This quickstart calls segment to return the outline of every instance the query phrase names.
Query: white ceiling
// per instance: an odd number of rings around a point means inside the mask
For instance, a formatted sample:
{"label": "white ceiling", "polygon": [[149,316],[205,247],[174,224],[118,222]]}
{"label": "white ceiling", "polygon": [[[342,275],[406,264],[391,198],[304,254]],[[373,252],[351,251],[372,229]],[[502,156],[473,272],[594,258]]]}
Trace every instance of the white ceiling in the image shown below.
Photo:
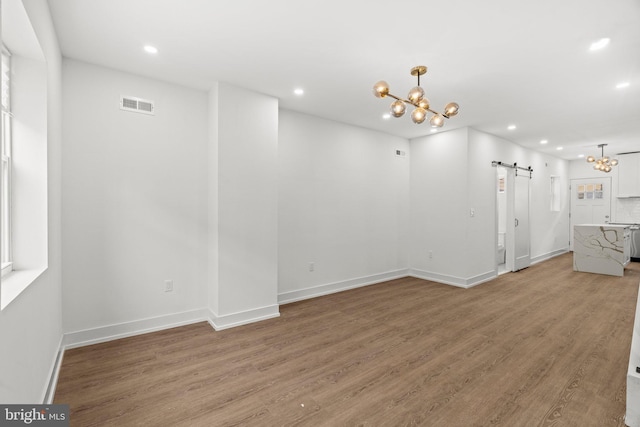
{"label": "white ceiling", "polygon": [[[441,131],[468,126],[508,139],[520,145],[567,159],[575,159],[580,154],[599,154],[598,144],[607,143],[606,154],[640,150],[640,2],[636,0],[540,0],[536,1],[488,0],[407,1],[345,0],[49,0],[63,56],[201,89],[208,89],[214,81],[223,81],[277,97],[281,107],[409,138],[429,134],[429,124],[415,125],[409,117],[381,119],[391,100],[374,98],[371,86],[381,78],[389,83],[393,94],[404,97],[417,80],[408,73],[414,65],[427,65],[430,71],[420,80],[434,109],[441,110],[449,100],[460,103],[460,114],[447,121]],[[612,40],[604,50],[590,51],[589,44],[605,36]],[[155,56],[142,51],[146,43],[159,48]],[[622,80],[631,83],[627,89],[614,88]],[[303,97],[292,94],[295,87],[305,88]],[[514,131],[506,130],[509,124],[518,125]]]}

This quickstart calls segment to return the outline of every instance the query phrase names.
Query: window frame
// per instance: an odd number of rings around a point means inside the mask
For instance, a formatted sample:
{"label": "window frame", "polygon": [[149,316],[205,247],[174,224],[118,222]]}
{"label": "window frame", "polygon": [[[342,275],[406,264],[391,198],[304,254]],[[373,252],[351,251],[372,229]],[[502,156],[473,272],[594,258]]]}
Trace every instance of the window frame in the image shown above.
{"label": "window frame", "polygon": [[12,195],[13,189],[12,182],[12,121],[13,117],[11,111],[11,52],[2,44],[1,55],[2,68],[1,72],[2,82],[1,122],[0,126],[1,132],[0,151],[1,157],[0,180],[0,263],[2,277],[9,273],[13,270],[12,247]]}

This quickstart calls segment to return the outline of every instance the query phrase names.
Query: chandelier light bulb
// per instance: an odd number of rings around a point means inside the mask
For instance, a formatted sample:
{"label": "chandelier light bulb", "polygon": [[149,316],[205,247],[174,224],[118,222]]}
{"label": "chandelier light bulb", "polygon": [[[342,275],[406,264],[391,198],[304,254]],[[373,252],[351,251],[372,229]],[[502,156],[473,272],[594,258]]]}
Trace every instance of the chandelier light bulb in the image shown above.
{"label": "chandelier light bulb", "polygon": [[587,157],[586,160],[588,163],[592,163],[596,161],[595,157],[590,155],[590,156]]}
{"label": "chandelier light bulb", "polygon": [[611,166],[607,165],[603,170],[604,172],[608,173],[612,170]]}
{"label": "chandelier light bulb", "polygon": [[617,159],[613,159],[610,161],[610,165],[613,166],[619,165],[617,164],[619,163]]}
{"label": "chandelier light bulb", "polygon": [[381,98],[382,98],[388,95],[389,91],[389,86],[387,82],[381,80],[376,83],[373,87],[373,92],[376,97]]}
{"label": "chandelier light bulb", "polygon": [[418,107],[426,110],[429,109],[430,105],[428,98],[423,97],[417,104]]}
{"label": "chandelier light bulb", "polygon": [[424,90],[420,86],[416,86],[411,89],[408,94],[408,98],[411,103],[415,104],[423,98],[424,94]]}
{"label": "chandelier light bulb", "polygon": [[415,109],[414,109],[411,115],[411,117],[414,123],[419,124],[423,123],[425,120],[427,115],[427,111],[424,109],[419,107]]}
{"label": "chandelier light bulb", "polygon": [[443,115],[438,113],[431,117],[430,121],[430,125],[433,127],[442,127],[444,123],[444,117]]}
{"label": "chandelier light bulb", "polygon": [[459,106],[458,104],[454,102],[450,102],[445,106],[444,113],[447,117],[451,117],[456,116],[459,110]]}
{"label": "chandelier light bulb", "polygon": [[406,106],[404,102],[401,100],[395,100],[391,105],[391,113],[395,118],[400,117],[404,114],[406,110]]}

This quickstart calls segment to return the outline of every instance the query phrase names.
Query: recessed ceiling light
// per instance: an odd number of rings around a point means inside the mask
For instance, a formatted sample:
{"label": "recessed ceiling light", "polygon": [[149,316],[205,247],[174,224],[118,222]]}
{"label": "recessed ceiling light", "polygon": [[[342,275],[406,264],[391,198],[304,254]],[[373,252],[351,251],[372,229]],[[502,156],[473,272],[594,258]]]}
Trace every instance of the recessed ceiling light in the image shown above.
{"label": "recessed ceiling light", "polygon": [[628,82],[622,82],[616,85],[616,89],[621,89],[629,87],[630,83]]}
{"label": "recessed ceiling light", "polygon": [[150,54],[156,54],[158,53],[158,49],[156,47],[149,45],[145,45],[144,48],[145,51]]}
{"label": "recessed ceiling light", "polygon": [[584,158],[586,156],[584,154],[580,154],[576,157],[580,158]]}
{"label": "recessed ceiling light", "polygon": [[545,140],[541,140],[540,143],[541,144],[547,144],[548,142],[548,140],[544,139]]}
{"label": "recessed ceiling light", "polygon": [[592,51],[599,50],[604,48],[609,44],[610,40],[609,38],[602,38],[597,41],[593,42],[590,46],[590,51]]}
{"label": "recessed ceiling light", "polygon": [[556,150],[561,151],[559,150],[563,150],[563,147],[559,146],[561,147],[557,147]]}
{"label": "recessed ceiling light", "polygon": [[304,90],[301,88],[297,88],[294,90],[294,94],[300,96],[304,94]]}
{"label": "recessed ceiling light", "polygon": [[431,133],[435,133],[439,130],[436,128],[431,128],[430,131]]}
{"label": "recessed ceiling light", "polygon": [[512,130],[516,129],[516,125],[512,124],[508,126],[508,130]]}
{"label": "recessed ceiling light", "polygon": [[385,120],[390,118],[392,116],[388,113],[386,113],[382,116],[384,120],[385,118]]}

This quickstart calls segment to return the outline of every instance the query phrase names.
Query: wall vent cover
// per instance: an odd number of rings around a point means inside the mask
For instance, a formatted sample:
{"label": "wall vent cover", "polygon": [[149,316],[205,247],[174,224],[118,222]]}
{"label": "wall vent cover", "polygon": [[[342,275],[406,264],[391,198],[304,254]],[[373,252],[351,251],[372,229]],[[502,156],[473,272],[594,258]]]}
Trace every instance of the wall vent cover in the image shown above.
{"label": "wall vent cover", "polygon": [[153,101],[143,99],[135,97],[125,96],[120,96],[120,109],[127,111],[129,111],[152,115],[156,114],[155,113],[154,105]]}

